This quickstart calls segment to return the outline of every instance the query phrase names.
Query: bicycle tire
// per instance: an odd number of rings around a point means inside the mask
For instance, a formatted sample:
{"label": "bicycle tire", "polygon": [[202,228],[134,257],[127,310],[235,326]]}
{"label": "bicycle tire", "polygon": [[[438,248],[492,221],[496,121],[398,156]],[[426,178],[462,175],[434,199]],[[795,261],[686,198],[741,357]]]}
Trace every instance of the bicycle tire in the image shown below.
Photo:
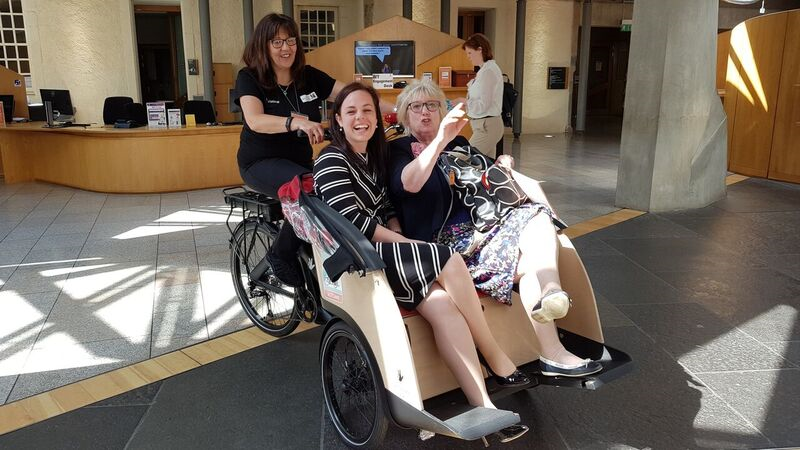
{"label": "bicycle tire", "polygon": [[[269,334],[276,337],[286,336],[295,330],[299,324],[299,314],[297,307],[295,288],[284,285],[269,270],[265,276],[270,285],[293,294],[289,296],[263,289],[263,293],[253,294],[252,284],[249,279],[249,271],[266,255],[277,235],[277,227],[270,223],[265,224],[259,223],[257,218],[251,217],[241,222],[234,231],[232,239],[230,262],[232,279],[237,296],[246,314],[256,327]],[[245,246],[248,252],[245,256]]]}

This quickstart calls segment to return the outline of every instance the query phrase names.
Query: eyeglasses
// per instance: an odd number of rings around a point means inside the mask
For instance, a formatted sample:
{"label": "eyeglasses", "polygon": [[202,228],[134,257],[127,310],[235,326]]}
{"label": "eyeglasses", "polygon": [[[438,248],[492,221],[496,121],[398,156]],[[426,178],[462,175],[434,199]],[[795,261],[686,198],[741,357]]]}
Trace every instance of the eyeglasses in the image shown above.
{"label": "eyeglasses", "polygon": [[439,110],[442,104],[438,101],[431,101],[427,102],[420,102],[410,103],[407,108],[416,113],[421,113],[423,106],[430,112],[435,112]]}
{"label": "eyeglasses", "polygon": [[270,41],[272,47],[278,49],[283,47],[284,43],[284,42],[289,45],[288,46],[292,47],[296,45],[297,43],[297,38],[295,37],[289,37],[291,38],[283,39],[274,39]]}

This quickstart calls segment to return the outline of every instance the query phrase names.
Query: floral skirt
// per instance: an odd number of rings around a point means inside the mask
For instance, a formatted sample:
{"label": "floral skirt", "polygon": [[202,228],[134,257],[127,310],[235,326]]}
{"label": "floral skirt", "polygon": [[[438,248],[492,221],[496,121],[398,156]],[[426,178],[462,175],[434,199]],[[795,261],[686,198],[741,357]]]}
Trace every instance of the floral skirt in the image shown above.
{"label": "floral skirt", "polygon": [[476,289],[502,303],[510,305],[519,256],[519,239],[523,229],[533,217],[542,212],[553,218],[554,213],[548,206],[538,203],[527,203],[509,212],[500,223],[484,234],[476,233],[473,224],[469,222],[444,226],[437,243],[449,246],[462,255],[472,276]]}

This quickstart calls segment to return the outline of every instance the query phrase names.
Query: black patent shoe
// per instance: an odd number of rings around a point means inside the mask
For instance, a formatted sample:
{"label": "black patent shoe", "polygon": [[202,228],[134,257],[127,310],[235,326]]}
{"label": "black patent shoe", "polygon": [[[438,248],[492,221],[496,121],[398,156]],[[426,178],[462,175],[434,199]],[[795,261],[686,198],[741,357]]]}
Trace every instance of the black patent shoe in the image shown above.
{"label": "black patent shoe", "polygon": [[497,384],[502,387],[515,387],[527,385],[531,383],[531,379],[527,375],[520,371],[516,370],[508,376],[501,376],[494,373],[485,359],[479,351],[478,353],[479,361],[486,369],[488,373]]}
{"label": "black patent shoe", "polygon": [[272,252],[267,254],[267,260],[269,263],[275,276],[283,283],[292,287],[298,287],[303,286],[304,282],[299,269],[299,264],[295,261],[288,262],[280,258]]}
{"label": "black patent shoe", "polygon": [[522,436],[529,431],[529,427],[522,425],[516,424],[518,425],[512,425],[500,430],[493,434],[498,437],[498,438],[501,443],[505,443],[510,442]]}

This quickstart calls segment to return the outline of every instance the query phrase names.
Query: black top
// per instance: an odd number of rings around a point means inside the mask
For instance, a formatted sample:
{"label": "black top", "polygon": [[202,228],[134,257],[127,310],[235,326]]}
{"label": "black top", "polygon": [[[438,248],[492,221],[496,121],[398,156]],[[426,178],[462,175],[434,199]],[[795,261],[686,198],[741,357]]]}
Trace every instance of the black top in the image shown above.
{"label": "black top", "polygon": [[[440,230],[450,216],[460,213],[463,207],[453,193],[449,184],[449,176],[446,172],[441,156],[428,179],[419,192],[415,193],[408,193],[403,187],[401,176],[404,167],[415,159],[411,150],[411,143],[418,141],[412,135],[390,141],[389,194],[400,222],[404,236],[428,242],[434,241]],[[448,144],[445,150],[449,150],[457,146],[466,146],[470,143],[462,136],[458,136]]]}
{"label": "black top", "polygon": [[[331,95],[336,80],[321,71],[308,65],[303,69],[301,88],[297,91],[294,82],[287,86],[266,89],[257,80],[257,75],[245,67],[238,72],[235,89],[236,93],[235,103],[240,106],[240,96],[251,95],[261,99],[265,114],[287,117],[293,112],[298,112],[308,116],[311,121],[321,122],[321,103]],[[240,139],[240,145],[237,158],[240,169],[245,169],[259,160],[271,158],[284,158],[307,167],[311,167],[312,149],[307,137],[298,137],[296,132],[288,132],[269,134],[256,132],[250,129],[245,119]]]}

